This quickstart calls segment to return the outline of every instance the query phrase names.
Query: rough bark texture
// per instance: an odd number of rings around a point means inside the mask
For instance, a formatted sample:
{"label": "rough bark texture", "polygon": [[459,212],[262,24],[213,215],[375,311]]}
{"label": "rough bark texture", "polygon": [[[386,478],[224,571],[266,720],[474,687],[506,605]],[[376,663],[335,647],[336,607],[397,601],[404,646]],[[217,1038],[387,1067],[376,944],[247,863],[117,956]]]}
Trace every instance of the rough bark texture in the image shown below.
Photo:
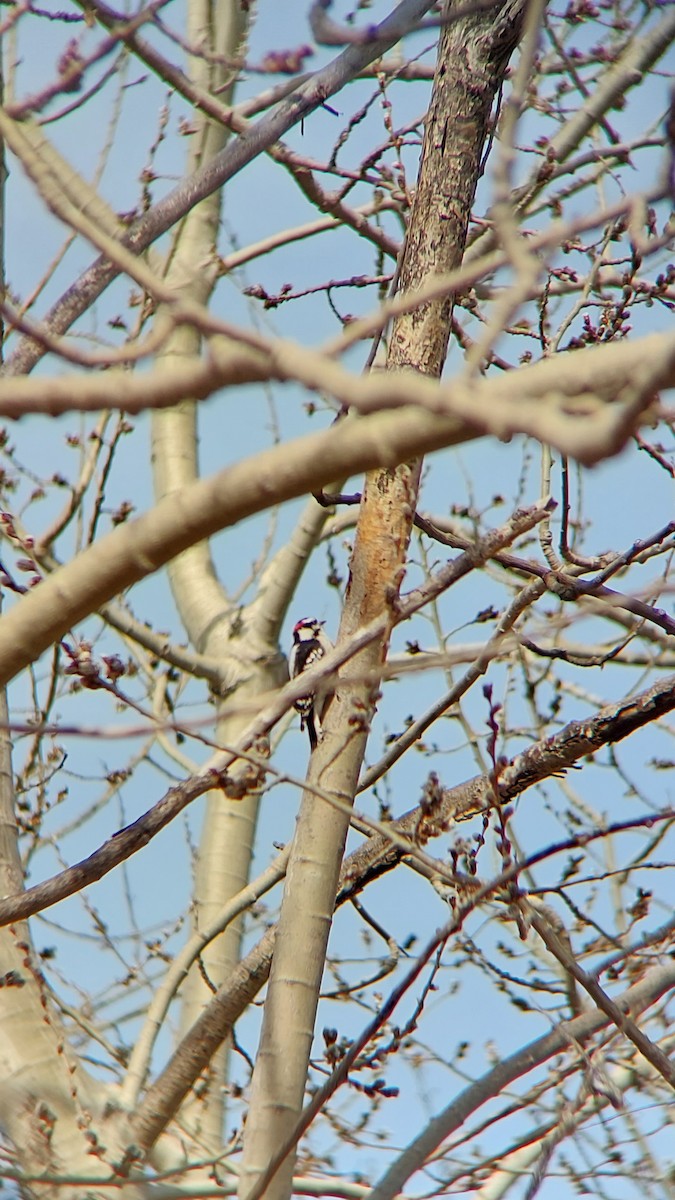
{"label": "rough bark texture", "polygon": [[[570,722],[556,735],[537,742],[510,761],[501,771],[498,787],[500,800],[504,805],[543,780],[564,773],[582,760],[606,746],[615,744],[675,709],[675,676],[669,676],[646,690],[619,703],[613,702],[587,719]],[[479,775],[454,787],[438,789],[438,801],[431,815],[424,816],[419,804],[391,825],[393,832],[415,840],[438,836],[459,820],[464,820],[482,811],[494,801],[494,782],[489,775]],[[357,894],[376,877],[389,871],[404,855],[404,851],[385,837],[376,836],[371,838],[349,857],[338,899],[340,903]]]}
{"label": "rough bark texture", "polygon": [[[145,1097],[133,1121],[136,1140],[143,1149],[149,1149],[230,1028],[267,981],[276,932],[273,926],[240,964],[235,973],[206,1008],[184,1045],[180,1047]],[[553,738],[544,738],[505,765],[498,785],[502,802],[514,799],[536,783],[578,763],[589,754],[625,738],[675,708],[675,676],[671,676],[624,702],[618,707],[613,703],[585,721],[572,721]],[[431,817],[418,805],[392,824],[392,834],[427,841],[441,835],[457,820],[481,810],[494,799],[494,785],[489,775],[482,775],[451,788],[440,788],[437,805]],[[391,838],[377,835],[370,838],[344,861],[336,904],[341,905],[360,892],[369,882],[394,868],[405,855],[405,849],[392,844]]]}
{"label": "rough bark texture", "polygon": [[[490,116],[496,95],[501,88],[508,59],[519,37],[523,7],[522,0],[508,0],[495,14],[495,9],[449,24],[442,35],[431,103],[427,117],[423,156],[399,277],[399,294],[418,288],[432,275],[448,272],[459,265],[463,256],[470,216],[489,133]],[[449,296],[420,306],[414,312],[398,318],[393,327],[388,357],[389,368],[411,367],[433,377],[440,377],[447,351],[454,296]]]}
{"label": "rough bark texture", "polygon": [[[263,1175],[271,1159],[286,1147],[302,1105],[319,992],[351,805],[357,786],[380,674],[388,646],[388,633],[351,660],[343,670],[325,724],[324,738],[312,760],[289,866],[247,1122],[240,1195],[251,1199],[264,1193],[266,1200],[285,1200],[291,1193],[295,1155],[290,1151],[271,1181]],[[510,4],[508,21],[492,13],[447,24],[442,35],[417,189],[399,276],[399,290],[409,290],[433,273],[449,270],[461,263],[493,102],[518,31]],[[421,459],[369,475],[363,496],[340,635],[344,636],[392,609],[404,574],[421,469]],[[438,378],[447,352],[453,299],[451,295],[395,320],[386,364],[389,369],[410,368]],[[317,786],[343,804],[342,812],[326,804],[314,790]]]}

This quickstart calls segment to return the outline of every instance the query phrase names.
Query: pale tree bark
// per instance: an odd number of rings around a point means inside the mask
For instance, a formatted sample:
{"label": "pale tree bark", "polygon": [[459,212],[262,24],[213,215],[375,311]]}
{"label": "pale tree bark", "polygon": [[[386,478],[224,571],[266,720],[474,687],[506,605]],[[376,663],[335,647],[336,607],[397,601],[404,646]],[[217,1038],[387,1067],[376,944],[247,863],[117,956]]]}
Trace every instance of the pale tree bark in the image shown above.
{"label": "pale tree bark", "polygon": [[[0,929],[0,1023],[3,1031],[0,1040],[0,1127],[13,1144],[19,1165],[26,1176],[59,1175],[73,1183],[32,1182],[31,1194],[44,1200],[82,1196],[77,1177],[89,1178],[88,1194],[97,1197],[96,1178],[110,1178],[110,1161],[120,1161],[125,1130],[121,1114],[106,1110],[107,1088],[93,1079],[84,1069],[76,1051],[70,1049],[63,1024],[33,946],[27,922],[21,921]],[[0,892],[3,896],[22,893],[23,869],[19,853],[6,693],[3,688],[0,694]],[[130,1197],[136,1195],[136,1188],[129,1186]]]}
{"label": "pale tree bark", "polygon": [[[223,746],[235,745],[249,722],[253,702],[279,685],[285,679],[285,664],[278,651],[278,630],[288,602],[327,514],[313,501],[309,501],[290,540],[272,559],[258,581],[256,598],[246,606],[233,603],[217,577],[207,540],[198,542],[170,562],[169,574],[173,595],[188,636],[198,652],[217,662],[227,681],[226,698],[236,697],[239,715],[221,710],[216,735]],[[208,927],[226,904],[248,884],[259,802],[258,792],[245,788],[240,799],[228,800],[220,789],[207,793],[195,877],[192,919],[195,932]],[[166,276],[167,285],[183,299],[206,305],[217,278],[215,251],[223,194],[218,189],[191,210],[179,229]],[[209,57],[191,59],[191,78],[203,91],[219,95],[226,105],[233,97],[226,85],[233,72],[226,64],[242,53],[246,30],[245,7],[235,2],[216,8],[199,0],[191,0],[188,33],[191,44],[208,46]],[[188,398],[175,408],[153,415],[153,460],[156,492],[158,500],[193,483],[198,477],[198,440],[195,403]],[[181,1033],[189,1030],[216,989],[230,976],[239,959],[244,915],[229,924],[224,934],[208,943],[182,989]],[[221,1145],[226,1081],[228,1073],[228,1046],[226,1042],[211,1062],[198,1098],[182,1108],[181,1120],[215,1154]],[[186,325],[175,329],[158,358],[160,367],[172,372],[198,359],[203,343],[198,326]],[[223,125],[203,116],[189,156],[188,175],[192,175],[221,152],[229,134]],[[250,769],[244,761],[233,772],[245,773]],[[134,1083],[135,1100],[140,1080]]]}
{"label": "pale tree bark", "polygon": [[[578,355],[566,355],[468,385],[439,385],[451,412],[458,394],[465,419],[441,415],[404,401],[406,397],[418,399],[429,409],[441,407],[435,384],[417,375],[409,388],[403,375],[390,374],[384,389],[382,372],[362,381],[332,364],[325,372],[328,380],[337,373],[341,382],[335,390],[348,404],[350,396],[382,406],[393,397],[401,404],[401,412],[375,412],[356,423],[340,422],[324,431],[271,448],[171,494],[145,514],[102,536],[20,599],[0,621],[0,682],[7,682],[72,627],[128,587],[152,574],[196,541],[276,504],[323,486],[326,474],[335,478],[399,460],[412,450],[421,453],[461,443],[488,430],[504,438],[518,431],[541,436],[567,454],[594,462],[619,451],[635,428],[650,421],[649,405],[656,388],[675,386],[675,336],[656,333],[634,341],[593,347]],[[315,526],[316,505],[312,502],[298,527],[297,538],[280,552],[285,564],[285,587],[301,570]],[[470,404],[476,409],[474,425],[468,424]],[[269,591],[277,591],[281,578],[276,578]]]}
{"label": "pale tree bark", "polygon": [[[143,1149],[151,1148],[219,1044],[268,979],[277,929],[272,926],[239,965],[236,971],[205,1009],[196,1025],[144,1097],[133,1123],[136,1140]],[[589,720],[571,722],[556,737],[542,739],[504,766],[499,783],[500,800],[506,804],[543,780],[557,776],[604,747],[617,744],[675,708],[675,676],[671,676],[620,705],[610,704]],[[342,904],[363,891],[374,880],[407,859],[423,832],[422,843],[443,835],[457,820],[485,811],[495,790],[490,775],[481,775],[454,786],[441,788],[433,813],[419,805],[394,822],[382,833],[371,835],[363,845],[349,855],[342,868],[337,903]],[[32,912],[45,898],[42,893],[33,898]],[[670,937],[671,922],[655,941]],[[0,918],[9,918],[0,905]]]}
{"label": "pale tree bark", "polygon": [[[33,1194],[41,1200],[69,1200],[80,1192],[75,1180],[79,1173],[94,1178],[109,1175],[109,1166],[93,1150],[104,1147],[113,1131],[102,1117],[106,1092],[83,1068],[75,1052],[70,1050],[61,1018],[43,975],[27,921],[18,921],[0,929],[0,1127],[13,1146],[20,1169],[28,1176],[67,1174],[73,1178],[72,1186],[53,1186],[48,1182],[33,1187]],[[19,850],[7,691],[3,686],[0,690],[0,896],[20,895],[24,887],[24,873]],[[5,139],[0,140],[0,283],[5,289]],[[0,103],[4,103],[3,49],[0,37]],[[95,1184],[91,1185],[90,1194],[96,1196]]]}
{"label": "pale tree bark", "polygon": [[[335,696],[328,710],[324,736],[312,758],[288,870],[245,1131],[241,1198],[257,1195],[256,1181],[287,1138],[302,1107],[322,975],[350,812],[357,785],[388,642],[389,629],[342,668]],[[522,2],[515,0],[491,12],[449,22],[442,34],[418,180],[397,286],[403,292],[416,289],[431,274],[450,271],[461,262],[494,100],[520,29]],[[362,501],[340,634],[343,638],[395,608],[405,566],[420,477],[421,459],[368,475]],[[408,369],[439,378],[449,341],[453,297],[446,295],[394,320],[387,358],[387,370]],[[284,1200],[291,1194],[295,1154],[290,1152],[265,1191],[266,1200]],[[320,793],[335,798],[329,806]]]}
{"label": "pale tree bark", "polygon": [[[453,293],[479,282],[489,296],[495,270],[517,266],[497,217],[477,247],[493,238],[503,246],[473,266],[463,247],[494,96],[520,24],[520,2],[466,5],[459,22],[444,29],[417,193],[400,274],[386,370],[358,380],[335,360],[364,333],[356,321],[320,353],[235,328],[208,312],[221,203],[204,177],[226,143],[214,98],[192,142],[189,172],[206,187],[203,203],[179,228],[165,274],[157,256],[135,257],[122,222],[50,150],[44,126],[3,113],[1,126],[50,209],[146,291],[178,323],[155,372],[115,371],[0,383],[0,412],[72,412],[103,405],[167,410],[156,418],[155,461],[159,500],[152,512],[104,537],[21,599],[0,625],[0,676],[10,676],[121,589],[168,563],[178,609],[196,652],[175,665],[192,671],[197,660],[218,697],[222,772],[198,769],[85,860],[22,892],[8,740],[0,744],[0,916],[18,920],[92,883],[139,850],[218,778],[222,786],[211,798],[198,865],[195,931],[214,930],[228,900],[246,881],[258,796],[244,786],[238,801],[232,760],[251,751],[271,780],[277,767],[265,762],[268,734],[293,697],[273,691],[284,673],[276,643],[281,619],[326,515],[310,500],[291,539],[259,576],[254,602],[237,610],[218,581],[205,536],[346,471],[368,468],[340,640],[344,662],[360,629],[362,651],[342,671],[306,787],[283,907],[247,1134],[242,1190],[247,1200],[267,1189],[264,1165],[286,1155],[285,1167],[265,1195],[287,1197],[293,1161],[288,1132],[296,1134],[350,808],[356,791],[377,780],[420,733],[423,717],[364,774],[362,764],[370,722],[386,662],[390,628],[442,594],[428,592],[415,611],[400,593],[417,501],[421,453],[487,433],[503,437],[522,429],[593,462],[626,442],[637,423],[660,413],[653,389],[675,379],[675,340],[665,335],[590,350],[494,377],[439,384],[452,317]],[[227,1161],[221,1135],[226,1049],[220,1046],[268,977],[275,929],[241,962],[237,927],[200,954],[216,997],[194,969],[184,993],[179,1042],[170,1063],[145,1093],[154,1042],[151,1008],[120,1093],[91,1079],[66,1042],[69,1027],[42,976],[26,929],[16,924],[0,934],[0,1022],[7,1026],[0,1052],[0,1124],[17,1146],[16,1162],[27,1174],[60,1173],[60,1186],[40,1178],[32,1190],[43,1196],[108,1195],[97,1183],[121,1163],[130,1170],[135,1145],[154,1168],[175,1169],[168,1187],[209,1187]],[[673,680],[662,689],[630,698],[552,737],[543,735],[498,772],[450,789],[438,786],[432,822],[423,808],[386,827],[357,816],[355,826],[372,839],[342,872],[341,904],[402,859],[435,883],[446,862],[423,861],[423,837],[447,833],[457,813],[475,813],[506,799],[674,709]],[[352,407],[351,419],[199,481],[194,401],[243,379],[295,381]],[[188,38],[209,52],[190,64],[201,97],[224,85],[246,4],[212,10],[194,2]],[[460,1120],[527,1070],[527,1046],[505,1074],[490,1074],[395,1165],[377,1195],[395,1195]],[[596,579],[560,578],[534,563],[535,591],[606,606],[673,635],[674,619],[638,594],[623,596]],[[634,217],[635,200],[622,197],[614,206],[578,219],[576,231]],[[576,975],[606,1014],[639,1045],[640,1035],[584,972]],[[533,259],[565,241],[563,221],[526,241]],[[497,630],[460,684],[469,687],[497,655],[503,624]],[[576,141],[611,101],[599,88],[582,110]],[[70,341],[62,353],[81,366],[101,366],[103,350],[75,351]],[[468,541],[460,545],[473,570],[498,553]],[[594,440],[592,417],[608,409],[604,439]],[[170,970],[161,1015],[181,984]],[[657,543],[649,539],[620,556],[625,564]],[[243,135],[233,146],[250,162],[254,141]],[[541,1057],[566,1050],[565,1039],[540,1045]],[[38,736],[63,727],[51,709]],[[617,73],[639,60],[634,43]],[[645,1001],[673,983],[671,969]],[[474,342],[474,365],[492,341]],[[525,654],[540,650],[524,637],[517,642]],[[159,320],[150,336],[156,349],[163,334]],[[510,324],[505,320],[487,326],[496,335]],[[561,648],[548,636],[542,654]],[[112,1055],[120,1080],[125,1060]],[[451,705],[466,693],[453,685]],[[125,362],[123,346],[109,361]]]}
{"label": "pale tree bark", "polygon": [[[192,210],[196,203],[209,196],[317,108],[399,40],[404,32],[409,31],[431,6],[433,0],[400,0],[399,4],[375,29],[374,35],[346,49],[324,68],[315,73],[290,96],[252,126],[238,125],[238,130],[248,135],[232,143],[212,160],[205,161],[196,174],[183,181],[139,219],[119,241],[139,255]],[[120,273],[120,265],[104,252],[56,302],[45,316],[44,323],[52,334],[64,334]],[[9,374],[28,374],[47,351],[44,343],[28,335],[4,364],[3,372]],[[213,112],[214,108],[227,119],[228,110],[209,93],[198,89],[199,97],[182,85],[184,77],[173,69],[170,73],[172,83],[194,103],[202,97],[197,105],[199,112]],[[146,44],[141,55],[138,39],[131,40],[140,57],[163,78],[166,59],[157,63],[152,47]],[[111,18],[111,10],[101,4],[105,25]],[[241,9],[244,14],[250,5],[241,3]],[[81,0],[83,8],[87,8],[86,0]]]}
{"label": "pale tree bark", "polygon": [[[248,620],[241,620],[217,577],[207,541],[199,541],[171,561],[168,571],[173,596],[188,636],[195,649],[226,667],[231,688],[271,687],[279,678],[272,648],[254,637]],[[258,803],[257,793],[247,793],[239,802],[227,801],[220,790],[207,793],[195,877],[191,918],[194,930],[204,929],[213,921],[219,908],[246,885],[253,846]],[[204,54],[189,57],[188,76],[205,92],[221,96],[223,104],[231,103],[236,67],[231,66],[244,51],[249,16],[244,6],[233,0],[214,6],[206,0],[189,0],[186,33],[191,46],[203,48]],[[191,210],[178,228],[168,263],[166,282],[174,293],[206,306],[217,279],[216,252],[223,193],[217,189]],[[156,498],[161,499],[199,478],[195,403],[187,397],[178,407],[153,414],[152,449]],[[211,994],[204,977],[218,988],[238,959],[243,924],[238,919],[203,949],[203,971],[191,970],[182,991],[181,1030],[187,1031]],[[221,1145],[228,1052],[226,1042],[210,1065],[199,1099],[188,1099],[181,1115],[182,1124],[214,1154]],[[221,152],[230,134],[224,125],[201,114],[196,116],[197,128],[191,139],[186,174],[191,175]],[[194,324],[174,328],[157,358],[160,366],[170,371],[200,357],[202,336]],[[219,720],[216,734],[225,744],[237,738],[237,722]]]}

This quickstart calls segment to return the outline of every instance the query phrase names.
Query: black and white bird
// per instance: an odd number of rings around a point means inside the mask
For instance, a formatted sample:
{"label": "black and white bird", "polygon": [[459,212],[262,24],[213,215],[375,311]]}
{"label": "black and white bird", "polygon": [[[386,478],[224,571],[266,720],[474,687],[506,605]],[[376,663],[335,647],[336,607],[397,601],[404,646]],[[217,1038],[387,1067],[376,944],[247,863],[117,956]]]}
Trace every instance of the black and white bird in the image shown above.
{"label": "black and white bird", "polygon": [[[314,618],[303,618],[295,624],[293,631],[293,642],[289,658],[289,672],[291,679],[296,677],[315,664],[333,649],[333,645],[323,630],[324,623]],[[311,749],[316,747],[321,730],[321,719],[329,694],[323,687],[319,691],[297,699],[294,706],[301,716],[301,728],[307,727]]]}

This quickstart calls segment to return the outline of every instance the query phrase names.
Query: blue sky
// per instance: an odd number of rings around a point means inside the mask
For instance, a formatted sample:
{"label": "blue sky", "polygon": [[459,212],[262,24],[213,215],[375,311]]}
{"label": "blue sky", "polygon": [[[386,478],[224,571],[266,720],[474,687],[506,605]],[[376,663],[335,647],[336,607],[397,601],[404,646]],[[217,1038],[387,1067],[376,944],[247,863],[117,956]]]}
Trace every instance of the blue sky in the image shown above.
{"label": "blue sky", "polygon": [[[548,1027],[545,1014],[534,1027],[513,1007],[504,1012],[499,996],[483,985],[477,1005],[466,973],[455,996],[451,970],[443,970],[448,981],[430,1006],[420,1040],[439,1039],[448,1062],[435,1062],[421,1080],[410,1065],[390,1063],[386,1075],[404,1087],[400,1099],[386,1102],[380,1119],[394,1139],[404,1141],[415,1125],[444,1102],[457,1077],[449,1061],[459,1040],[473,1041],[462,1068],[477,1072],[484,1068],[486,1043],[503,1054]],[[337,332],[336,319],[323,297],[311,297],[266,313],[242,289],[258,282],[273,294],[287,282],[300,289],[323,279],[376,271],[372,245],[341,231],[300,243],[251,265],[220,287],[212,307],[221,316],[315,347]],[[482,440],[432,457],[420,499],[423,510],[443,514],[467,502],[492,525],[502,523],[514,502],[531,503],[539,496],[538,447],[517,438],[506,446]],[[135,938],[126,889],[148,926],[168,930],[186,909],[191,885],[185,827],[196,838],[199,805],[147,847],[137,860],[89,890],[90,901],[110,916],[110,931],[125,954],[124,935]],[[672,481],[634,448],[582,475],[583,511],[594,523],[582,546],[586,553],[623,548],[666,522],[672,513]],[[200,456],[205,475],[282,438],[324,427],[333,417],[328,408],[309,417],[301,388],[290,386],[222,392],[200,410]],[[263,157],[227,185],[220,253],[313,218],[313,212],[287,174]],[[571,792],[592,812],[615,817],[635,812],[636,797],[606,765],[606,751],[597,765],[522,797],[514,823],[524,851],[564,835]],[[116,210],[134,209],[139,197],[138,177],[156,131],[167,88],[131,63],[120,99],[120,114],[102,180],[101,191]],[[7,274],[11,286],[23,295],[33,288],[61,243],[62,229],[37,200],[17,164],[12,164],[8,192]],[[388,781],[395,814],[412,807],[431,768],[450,785],[476,773],[476,756],[457,720],[445,719],[425,739],[430,751],[408,754]],[[109,989],[121,973],[120,962],[81,936],[92,924],[79,899],[71,899],[36,925],[36,940],[60,947],[55,971],[90,984],[94,947],[96,988]],[[64,772],[48,789],[51,804],[64,778],[70,791],[47,820],[53,834],[102,792],[101,773],[126,763],[131,743],[61,739],[69,754]],[[67,838],[62,853],[72,863],[156,801],[178,768],[159,754],[156,766],[141,766],[116,800]],[[10,428],[17,457],[35,477],[75,473],[80,449],[66,446],[68,434],[86,439],[94,418],[31,418]],[[416,930],[422,938],[448,917],[443,902],[408,871],[402,914],[400,873],[368,890],[367,906],[402,942]],[[46,131],[76,169],[91,178],[108,135],[111,91],[107,88],[73,119],[46,126]],[[492,626],[470,624],[478,611],[492,604],[501,609],[507,594],[501,580],[473,575],[440,601],[439,612],[453,644],[488,637]],[[152,504],[147,418],[141,416],[122,446],[106,491],[107,509],[129,499],[140,513]],[[562,667],[572,690],[563,696],[559,722],[594,712],[594,696],[607,702],[648,681],[640,669],[596,667],[582,674]],[[377,758],[387,734],[435,699],[448,686],[439,671],[391,683],[374,729],[369,758]],[[288,135],[288,144],[302,155],[325,159],[346,120],[373,92],[372,81],[361,81],[335,102],[340,118],[322,110]],[[260,0],[249,58],[258,62],[268,48],[294,47],[308,40],[304,9]],[[213,538],[213,559],[225,583],[234,590],[251,568],[269,520],[265,515]],[[59,37],[66,42],[73,30],[39,22],[19,25],[20,93],[53,71]],[[340,595],[326,584],[327,552],[320,547],[304,577],[287,626],[304,613],[315,613],[337,628]],[[298,799],[294,787],[273,786],[263,804],[258,864],[267,863],[275,843],[291,836]],[[527,742],[525,706],[512,667],[494,666],[488,678],[505,707],[504,753],[512,754]],[[643,127],[646,104],[656,127],[665,106],[672,51],[646,89],[629,97],[625,112],[611,114],[626,139]],[[164,572],[133,589],[133,610],[183,641]],[[185,106],[173,97],[169,103],[169,135],[156,158],[155,200],[182,175],[186,142],[175,134]],[[641,734],[615,751],[629,778],[641,779],[648,759],[669,757],[672,730]],[[128,720],[104,694],[88,694],[84,700],[58,702],[64,719],[111,724]],[[116,283],[82,322],[81,331],[115,340],[105,322],[126,310],[129,284]],[[662,170],[662,154],[647,149],[622,179],[599,185],[593,200],[612,200],[621,186],[644,186]],[[371,143],[386,137],[377,102],[340,154],[340,161],[355,166]],[[75,245],[36,305],[37,316],[94,256],[88,246]],[[28,528],[39,533],[62,502],[62,492],[29,503],[30,475],[15,498]],[[428,87],[416,83],[392,89],[396,127],[424,110]],[[278,768],[302,776],[307,748],[296,724],[278,751]],[[317,1025],[338,1024],[342,1033],[355,1032],[366,1013],[328,1000]],[[410,638],[434,649],[433,630],[424,615],[394,635],[393,650],[401,654]],[[474,916],[467,928],[486,949],[507,935],[493,914]],[[334,947],[360,946],[363,927],[353,913],[339,914]],[[465,713],[485,751],[486,704],[478,688],[467,698]],[[658,306],[636,313],[634,334],[667,327],[671,315]],[[377,303],[374,288],[337,297],[350,314],[367,312]],[[286,541],[303,500],[285,505],[278,515],[274,545]],[[662,772],[649,777],[649,797],[656,802],[673,803],[670,775]],[[57,851],[45,844],[31,871],[32,882],[59,868]],[[98,654],[118,651],[117,638],[92,620]],[[634,572],[632,587],[658,576],[665,560],[657,559]],[[12,701],[19,709],[34,702],[25,677],[12,686]],[[346,581],[350,531],[333,547],[340,573]],[[476,212],[486,211],[491,187],[489,168],[476,200]],[[242,1023],[241,1037],[253,1052],[255,1013]],[[406,587],[418,580],[419,546],[414,542]],[[611,921],[611,893],[598,901],[597,917]],[[638,843],[627,836],[616,851],[628,861]],[[194,686],[189,693],[196,711],[204,710],[204,691]],[[181,28],[183,5],[167,9],[167,20]],[[254,75],[242,85],[241,96],[255,93],[262,82]],[[590,202],[586,192],[566,205],[570,215]],[[442,547],[426,547],[432,563],[448,556]],[[362,1169],[379,1171],[376,1145]],[[550,598],[541,602],[542,625],[555,607]],[[365,811],[377,813],[375,796],[358,801]],[[349,360],[357,371],[366,351],[360,348]],[[454,348],[445,375],[456,369],[460,353]],[[428,32],[413,43],[419,49],[434,42]],[[386,10],[381,3],[368,10],[368,20]],[[326,61],[330,52],[321,50],[310,65]],[[38,371],[67,369],[45,361]],[[405,159],[414,179],[413,148]],[[63,931],[78,928],[80,941]],[[121,1008],[130,1007],[120,986]],[[661,601],[672,613],[672,598]]]}

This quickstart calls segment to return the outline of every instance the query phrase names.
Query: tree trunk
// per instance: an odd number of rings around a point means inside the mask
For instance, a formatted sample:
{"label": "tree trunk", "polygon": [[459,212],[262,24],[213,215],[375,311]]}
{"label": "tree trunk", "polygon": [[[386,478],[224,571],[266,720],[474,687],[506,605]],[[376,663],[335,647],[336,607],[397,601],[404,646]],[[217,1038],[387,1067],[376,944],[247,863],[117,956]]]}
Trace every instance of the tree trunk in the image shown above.
{"label": "tree trunk", "polygon": [[[322,974],[346,835],[388,643],[387,635],[353,658],[342,671],[326,720],[324,738],[312,758],[288,870],[246,1129],[240,1197],[258,1195],[266,1177],[262,1174],[290,1137],[302,1106]],[[448,22],[442,33],[418,182],[399,274],[398,291],[408,292],[434,273],[447,272],[461,262],[494,100],[519,33],[522,4],[508,3],[497,11]],[[346,637],[375,618],[392,610],[403,578],[420,477],[421,459],[369,474],[363,495],[340,634]],[[449,343],[453,298],[447,295],[395,320],[387,357],[387,370],[411,369],[439,378]],[[266,1200],[286,1200],[291,1192],[295,1156],[290,1152],[265,1190]],[[328,804],[317,791],[333,797],[339,807]]]}

